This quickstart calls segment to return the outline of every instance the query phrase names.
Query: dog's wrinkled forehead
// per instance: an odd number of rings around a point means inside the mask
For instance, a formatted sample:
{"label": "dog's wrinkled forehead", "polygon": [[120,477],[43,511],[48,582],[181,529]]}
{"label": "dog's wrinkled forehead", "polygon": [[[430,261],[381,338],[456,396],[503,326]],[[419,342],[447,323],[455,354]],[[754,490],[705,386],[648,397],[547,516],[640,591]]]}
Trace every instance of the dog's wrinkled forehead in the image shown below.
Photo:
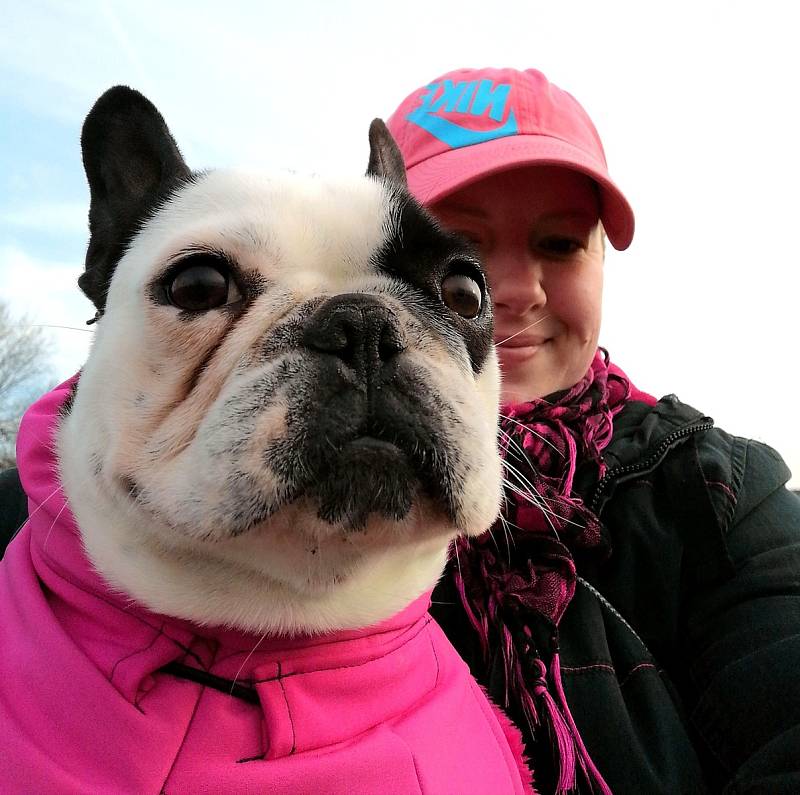
{"label": "dog's wrinkled forehead", "polygon": [[402,233],[404,211],[398,192],[378,180],[356,179],[325,180],[288,174],[283,176],[259,176],[248,172],[212,171],[200,175],[177,190],[143,226],[132,249],[152,272],[186,252],[205,249],[225,254],[243,270],[256,271],[269,280],[296,283],[313,276],[334,288],[340,283],[373,274],[379,269],[384,250],[395,247]]}

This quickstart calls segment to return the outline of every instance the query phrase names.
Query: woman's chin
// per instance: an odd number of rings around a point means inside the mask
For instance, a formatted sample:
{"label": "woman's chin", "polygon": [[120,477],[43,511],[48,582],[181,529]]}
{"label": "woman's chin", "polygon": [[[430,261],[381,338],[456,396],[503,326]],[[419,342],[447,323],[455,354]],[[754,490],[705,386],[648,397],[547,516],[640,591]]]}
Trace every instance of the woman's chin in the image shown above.
{"label": "woman's chin", "polygon": [[540,382],[533,382],[529,379],[518,380],[511,378],[504,378],[502,385],[501,398],[501,404],[505,406],[528,402],[550,393],[548,392],[541,392],[542,388]]}
{"label": "woman's chin", "polygon": [[523,359],[517,363],[501,357],[501,370],[502,374],[501,389],[501,402],[505,405],[522,403],[546,396],[559,388],[552,386],[558,379],[547,373],[542,356],[533,355],[529,360]]}

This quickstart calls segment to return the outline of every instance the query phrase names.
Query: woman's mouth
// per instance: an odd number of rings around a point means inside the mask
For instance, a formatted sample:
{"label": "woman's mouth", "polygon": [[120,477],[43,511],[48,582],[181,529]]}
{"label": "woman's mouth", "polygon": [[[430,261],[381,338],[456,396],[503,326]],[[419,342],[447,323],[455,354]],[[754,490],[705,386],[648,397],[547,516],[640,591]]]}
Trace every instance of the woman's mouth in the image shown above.
{"label": "woman's mouth", "polygon": [[500,338],[501,342],[496,342],[496,350],[501,362],[510,363],[522,362],[532,358],[548,344],[552,340],[540,336],[536,337],[527,337],[521,335],[503,338]]}

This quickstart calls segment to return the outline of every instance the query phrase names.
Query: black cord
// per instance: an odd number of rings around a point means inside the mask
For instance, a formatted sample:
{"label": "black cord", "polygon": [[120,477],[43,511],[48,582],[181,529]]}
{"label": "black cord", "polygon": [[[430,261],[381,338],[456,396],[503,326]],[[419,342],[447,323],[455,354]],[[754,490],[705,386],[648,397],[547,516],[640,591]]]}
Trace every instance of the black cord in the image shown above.
{"label": "black cord", "polygon": [[171,662],[159,669],[163,673],[204,685],[218,691],[252,704],[260,704],[257,692],[253,687],[235,682],[209,673],[205,671],[177,662]]}

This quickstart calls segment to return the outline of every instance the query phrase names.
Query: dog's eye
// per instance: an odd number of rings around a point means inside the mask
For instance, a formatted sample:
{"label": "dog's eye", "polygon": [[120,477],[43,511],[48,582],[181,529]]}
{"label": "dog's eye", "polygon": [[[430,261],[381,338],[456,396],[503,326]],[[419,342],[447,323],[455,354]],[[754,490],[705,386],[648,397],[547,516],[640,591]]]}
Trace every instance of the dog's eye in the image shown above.
{"label": "dog's eye", "polygon": [[472,319],[478,316],[482,307],[483,300],[481,287],[472,277],[463,274],[455,273],[447,276],[442,282],[441,291],[442,300],[446,306],[459,315],[467,319]]}
{"label": "dog's eye", "polygon": [[196,255],[189,258],[187,264],[172,277],[167,286],[170,303],[181,309],[197,312],[210,310],[239,300],[241,296],[235,283],[230,277],[228,270],[218,257],[211,255]]}

